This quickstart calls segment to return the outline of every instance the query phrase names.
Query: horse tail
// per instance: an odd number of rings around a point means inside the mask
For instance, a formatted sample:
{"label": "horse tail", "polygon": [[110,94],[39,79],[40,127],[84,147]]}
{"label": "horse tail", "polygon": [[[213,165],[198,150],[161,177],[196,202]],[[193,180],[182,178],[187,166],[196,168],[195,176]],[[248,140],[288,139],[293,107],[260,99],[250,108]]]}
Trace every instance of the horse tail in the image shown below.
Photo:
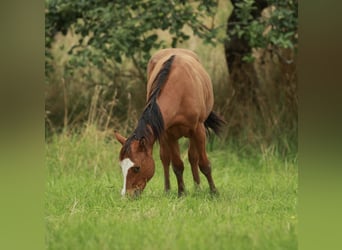
{"label": "horse tail", "polygon": [[204,122],[205,127],[208,132],[209,132],[209,129],[213,130],[216,135],[219,135],[222,131],[223,126],[227,123],[213,111],[211,111],[208,117]]}

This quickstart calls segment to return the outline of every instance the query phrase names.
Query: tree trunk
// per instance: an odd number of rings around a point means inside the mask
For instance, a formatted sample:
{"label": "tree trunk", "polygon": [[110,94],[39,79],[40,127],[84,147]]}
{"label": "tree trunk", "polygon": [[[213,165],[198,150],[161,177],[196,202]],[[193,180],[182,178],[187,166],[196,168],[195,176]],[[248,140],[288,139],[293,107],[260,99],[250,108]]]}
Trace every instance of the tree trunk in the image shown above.
{"label": "tree trunk", "polygon": [[[234,94],[229,107],[228,108],[228,114],[230,122],[229,131],[231,134],[236,135],[240,133],[242,129],[253,126],[252,120],[257,112],[259,115],[261,111],[260,107],[260,103],[258,99],[258,85],[259,85],[256,71],[254,67],[253,63],[243,61],[243,57],[251,53],[252,49],[244,36],[240,38],[236,35],[230,38],[230,42],[225,43],[225,52],[228,69],[230,76],[230,81],[233,88]],[[230,0],[234,6],[232,13],[228,18],[227,23],[227,33],[236,23],[241,21],[237,16],[235,10],[235,4],[239,2],[239,0]],[[254,19],[256,19],[260,17],[264,8],[268,6],[267,1],[263,0],[256,0],[255,3],[256,9],[251,12]]]}

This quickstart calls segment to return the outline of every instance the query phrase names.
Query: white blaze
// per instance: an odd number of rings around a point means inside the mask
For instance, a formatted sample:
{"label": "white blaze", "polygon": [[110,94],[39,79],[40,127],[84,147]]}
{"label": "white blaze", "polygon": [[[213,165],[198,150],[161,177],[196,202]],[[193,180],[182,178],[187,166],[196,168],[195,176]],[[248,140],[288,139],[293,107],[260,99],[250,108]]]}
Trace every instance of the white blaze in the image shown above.
{"label": "white blaze", "polygon": [[129,169],[134,166],[134,164],[129,158],[125,158],[125,159],[120,162],[120,163],[122,170],[124,180],[123,184],[123,188],[121,192],[121,195],[124,196],[126,192],[126,184],[127,174]]}

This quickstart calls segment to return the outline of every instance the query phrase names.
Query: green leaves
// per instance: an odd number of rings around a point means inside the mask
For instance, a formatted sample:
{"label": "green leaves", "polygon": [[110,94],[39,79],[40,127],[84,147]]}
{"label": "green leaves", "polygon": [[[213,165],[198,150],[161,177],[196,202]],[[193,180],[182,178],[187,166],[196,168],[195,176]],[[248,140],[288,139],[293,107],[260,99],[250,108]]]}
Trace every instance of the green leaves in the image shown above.
{"label": "green leaves", "polygon": [[[242,38],[249,43],[250,48],[265,48],[269,47],[280,48],[295,48],[298,42],[297,34],[298,18],[298,1],[285,1],[269,0],[266,2],[269,6],[262,17],[258,13],[257,8],[261,1],[253,0],[243,0],[234,4],[235,8],[234,10],[236,17],[234,23],[230,24],[230,28],[228,31],[228,42],[232,37],[236,36],[240,39]],[[250,56],[246,56],[244,61],[251,61]]]}
{"label": "green leaves", "polygon": [[[167,43],[156,34],[156,30],[168,30],[172,36],[172,43],[167,45],[174,47],[178,44],[190,38],[189,34],[184,33],[184,26],[190,26],[195,34],[213,44],[215,40],[215,30],[208,28],[204,29],[200,19],[201,17],[214,15],[217,3],[213,0],[197,0],[190,3],[183,1],[145,0],[110,1],[106,0],[78,1],[56,0],[46,0],[46,13],[45,42],[47,58],[51,58],[50,48],[54,40],[54,36],[59,32],[65,35],[68,31],[72,30],[79,37],[78,44],[72,46],[78,49],[69,49],[73,66],[78,66],[91,64],[99,68],[104,67],[103,62],[105,58],[113,58],[115,62],[121,64],[123,57],[131,58],[137,61],[137,65],[146,65],[152,48],[160,48]],[[51,63],[51,60],[47,60],[46,64]]]}

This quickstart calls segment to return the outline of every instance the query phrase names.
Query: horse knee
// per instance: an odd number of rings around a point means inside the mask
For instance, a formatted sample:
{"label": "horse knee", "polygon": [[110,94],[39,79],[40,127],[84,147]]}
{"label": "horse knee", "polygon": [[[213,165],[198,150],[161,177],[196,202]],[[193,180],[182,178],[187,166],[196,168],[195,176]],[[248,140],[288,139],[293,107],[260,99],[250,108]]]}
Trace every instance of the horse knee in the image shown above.
{"label": "horse knee", "polygon": [[184,166],[182,162],[180,164],[176,164],[172,163],[172,167],[174,172],[177,176],[181,176],[182,175],[184,170]]}
{"label": "horse knee", "polygon": [[160,151],[160,158],[164,166],[165,165],[169,165],[170,163],[170,157],[168,153],[161,150]]}
{"label": "horse knee", "polygon": [[211,174],[211,168],[210,164],[204,164],[206,165],[200,164],[199,163],[199,167],[202,173],[205,175]]}
{"label": "horse knee", "polygon": [[196,155],[189,153],[188,156],[189,163],[192,165],[198,164],[198,159],[197,155]]}

